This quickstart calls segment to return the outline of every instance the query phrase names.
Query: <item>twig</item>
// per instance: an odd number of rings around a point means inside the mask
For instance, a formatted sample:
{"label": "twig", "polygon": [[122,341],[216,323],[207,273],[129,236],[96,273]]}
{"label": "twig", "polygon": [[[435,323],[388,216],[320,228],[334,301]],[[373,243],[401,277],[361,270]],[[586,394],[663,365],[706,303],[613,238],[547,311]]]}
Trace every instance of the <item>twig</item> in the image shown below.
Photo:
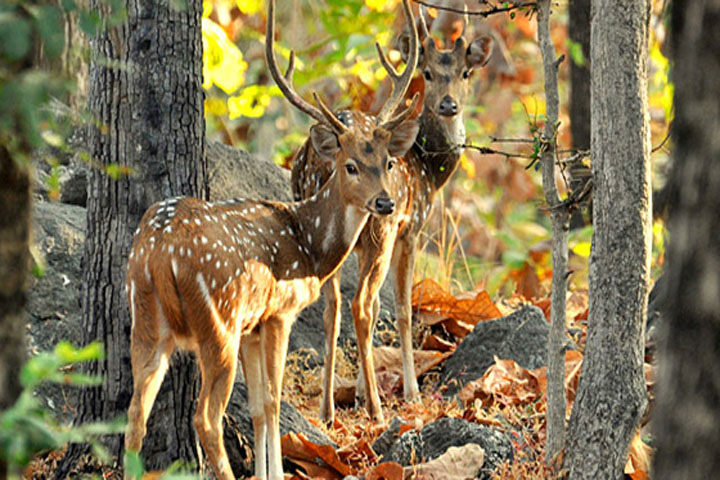
{"label": "twig", "polygon": [[530,8],[535,9],[537,5],[536,2],[524,2],[503,7],[497,7],[495,6],[490,9],[477,11],[478,10],[463,10],[447,6],[434,4],[423,0],[412,0],[416,3],[430,8],[434,8],[438,10],[442,10],[465,15],[473,15],[485,17],[495,14],[526,8]]}
{"label": "twig", "polygon": [[459,146],[461,147],[474,150],[482,154],[495,154],[504,156],[508,159],[513,158],[523,158],[527,159],[534,158],[530,155],[520,153],[508,152],[498,150],[487,147],[483,147],[470,144],[464,144]]}
{"label": "twig", "polygon": [[668,129],[666,135],[659,145],[656,145],[658,146],[652,148],[651,153],[654,153],[659,150],[663,148],[663,147],[669,139],[671,135],[672,125],[671,123],[671,125]]}
{"label": "twig", "polygon": [[491,136],[490,135],[491,142],[504,143],[534,143],[534,139],[522,138],[498,138]]}

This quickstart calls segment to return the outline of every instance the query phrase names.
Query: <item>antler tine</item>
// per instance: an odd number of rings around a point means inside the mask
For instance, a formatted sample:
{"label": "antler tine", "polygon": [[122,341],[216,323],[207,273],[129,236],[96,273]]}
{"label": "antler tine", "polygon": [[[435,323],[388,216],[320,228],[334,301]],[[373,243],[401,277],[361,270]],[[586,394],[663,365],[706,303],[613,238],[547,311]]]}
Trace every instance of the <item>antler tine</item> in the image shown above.
{"label": "antler tine", "polygon": [[461,36],[465,36],[466,32],[467,34],[467,29],[470,23],[470,18],[468,10],[467,3],[464,3],[464,14],[463,18],[464,22],[463,29],[461,33]]}
{"label": "antler tine", "polygon": [[394,84],[398,80],[400,76],[392,65],[388,60],[382,48],[377,41],[375,44],[379,56],[380,62],[387,72]]}
{"label": "antler tine", "polygon": [[403,110],[398,114],[383,124],[382,127],[387,130],[391,130],[403,122],[412,114],[416,107],[419,100],[419,93],[416,92],[413,97],[409,106]]}
{"label": "antler tine", "polygon": [[425,5],[420,4],[419,9],[419,18],[423,36],[425,38],[429,38],[430,34],[425,19],[423,11],[425,7],[423,6]]}
{"label": "antler tine", "polygon": [[303,99],[300,95],[296,93],[292,85],[292,76],[294,69],[294,52],[291,51],[288,69],[284,77],[280,72],[274,52],[274,34],[275,12],[275,0],[269,0],[266,35],[266,61],[272,77],[286,98],[300,110],[320,122],[327,123],[326,118],[320,110]]}
{"label": "antler tine", "polygon": [[316,92],[314,92],[313,96],[316,102],[319,106],[324,118],[322,121],[325,123],[329,123],[331,127],[335,129],[337,133],[341,134],[347,131],[348,127],[338,119],[338,118],[324,103]]}
{"label": "antler tine", "polygon": [[[403,8],[410,32],[410,47],[409,56],[406,67],[402,74],[399,78],[393,78],[393,90],[391,95],[381,109],[377,117],[378,123],[383,124],[388,116],[397,108],[409,86],[416,69],[419,52],[419,44],[417,28],[408,0],[403,0]],[[385,66],[384,62],[381,54],[381,63]]]}

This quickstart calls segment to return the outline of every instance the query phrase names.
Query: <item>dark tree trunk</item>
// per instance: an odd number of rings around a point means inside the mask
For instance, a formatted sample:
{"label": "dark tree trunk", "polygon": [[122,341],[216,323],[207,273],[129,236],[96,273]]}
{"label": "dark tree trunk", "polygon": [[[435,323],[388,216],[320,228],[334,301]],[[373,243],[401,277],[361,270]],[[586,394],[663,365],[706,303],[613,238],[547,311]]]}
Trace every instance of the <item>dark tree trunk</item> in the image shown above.
{"label": "dark tree trunk", "polygon": [[[568,5],[569,15],[568,27],[570,39],[580,46],[585,63],[581,65],[570,59],[570,91],[569,108],[572,148],[576,150],[590,150],[591,120],[590,90],[591,86],[590,67],[590,35],[591,29],[590,22],[591,0],[571,0]],[[571,190],[580,193],[591,176],[590,169],[582,164],[570,165],[569,173]],[[582,228],[586,223],[581,209],[572,211],[570,223],[571,228]]]}
{"label": "dark tree trunk", "polygon": [[[27,169],[16,162],[5,147],[0,144],[0,346],[0,412],[14,404],[21,391],[19,373],[25,359],[25,305],[27,297],[27,273],[30,260],[29,249],[29,239],[31,206],[30,183]],[[0,478],[5,478],[7,474],[5,463],[0,458]]]}
{"label": "dark tree trunk", "polygon": [[649,0],[593,0],[591,61],[592,65],[592,137],[591,141],[594,187],[593,237],[589,281],[589,328],[581,376],[570,420],[564,466],[569,470],[569,479],[622,479],[629,444],[647,404],[643,367],[644,325],[647,305],[651,247],[650,150],[647,97],[647,72]]}
{"label": "dark tree trunk", "polygon": [[653,479],[715,479],[720,469],[720,341],[720,243],[720,172],[717,167],[720,151],[717,135],[720,130],[720,45],[720,0],[672,2],[671,40],[674,65],[673,80],[675,85],[673,139],[675,143],[674,164],[669,180],[673,199],[669,214],[670,239],[667,276],[667,303],[660,328],[659,372],[657,384],[657,409],[652,417],[657,441]]}
{"label": "dark tree trunk", "polygon": [[[134,231],[143,213],[153,202],[175,195],[207,196],[207,166],[205,158],[202,77],[201,2],[190,1],[183,10],[175,10],[170,0],[132,0],[127,2],[128,20],[126,24],[103,33],[92,40],[89,103],[96,127],[91,132],[90,149],[95,165],[89,183],[83,297],[84,302],[83,319],[84,341],[100,340],[104,342],[108,358],[91,366],[91,371],[106,380],[101,387],[83,390],[78,411],[79,423],[110,419],[126,413],[132,393],[129,335],[130,321],[124,287],[126,263]],[[175,357],[153,409],[142,454],[148,468],[163,468],[178,459],[199,463],[200,458],[192,422],[193,406],[198,387],[198,376],[191,357]],[[108,438],[109,452],[121,459],[123,436]],[[64,476],[81,450],[75,447],[66,457],[58,476]],[[112,166],[131,169],[131,174],[115,180],[108,173]],[[104,1],[94,0],[92,5],[100,11]]]}

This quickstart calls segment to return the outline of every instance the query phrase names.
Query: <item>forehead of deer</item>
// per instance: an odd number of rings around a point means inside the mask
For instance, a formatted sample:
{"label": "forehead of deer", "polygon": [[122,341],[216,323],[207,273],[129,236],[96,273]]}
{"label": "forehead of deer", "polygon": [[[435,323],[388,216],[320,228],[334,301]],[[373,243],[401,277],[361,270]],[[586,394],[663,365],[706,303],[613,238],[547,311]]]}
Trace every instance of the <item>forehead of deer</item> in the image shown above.
{"label": "forehead of deer", "polygon": [[339,137],[340,142],[344,150],[349,154],[360,158],[374,156],[375,153],[381,153],[386,148],[391,134],[381,127],[375,126],[373,120],[373,124],[366,129],[362,126],[350,129]]}
{"label": "forehead of deer", "polygon": [[465,55],[465,48],[453,48],[451,49],[434,49],[426,50],[426,54],[423,58],[423,63],[427,66],[432,66],[437,69],[450,70],[457,68],[457,66],[464,65]]}

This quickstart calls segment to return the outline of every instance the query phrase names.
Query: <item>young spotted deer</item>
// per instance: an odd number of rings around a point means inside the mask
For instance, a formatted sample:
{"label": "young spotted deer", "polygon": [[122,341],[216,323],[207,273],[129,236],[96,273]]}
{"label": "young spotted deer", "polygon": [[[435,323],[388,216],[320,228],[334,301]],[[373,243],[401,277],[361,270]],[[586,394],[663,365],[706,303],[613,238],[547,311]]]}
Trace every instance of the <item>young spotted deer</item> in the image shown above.
{"label": "young spotted deer", "polygon": [[[143,217],[134,238],[128,263],[127,287],[131,316],[131,357],[134,383],[125,442],[126,451],[140,451],[148,417],[173,351],[178,348],[194,351],[202,373],[202,384],[193,421],[201,443],[217,479],[234,479],[223,443],[222,419],[231,391],[239,353],[248,388],[249,405],[254,428],[255,472],[260,479],[282,480],[279,420],[281,385],[290,329],[299,311],[318,299],[321,286],[335,273],[351,251],[368,218],[385,217],[395,212],[395,199],[390,192],[398,191],[403,178],[394,167],[394,157],[406,153],[417,135],[418,123],[407,120],[411,109],[378,123],[346,125],[315,96],[319,109],[303,100],[292,88],[292,60],[286,76],[279,75],[278,83],[290,101],[319,122],[312,127],[310,137],[316,153],[334,165],[334,173],[315,195],[297,204],[239,199],[213,203],[193,198],[174,198],[151,206]],[[271,70],[279,74],[273,53],[274,4],[269,1],[267,50]],[[404,91],[390,98],[386,110],[391,113],[402,99]]]}
{"label": "young spotted deer", "polygon": [[[352,310],[358,345],[360,368],[358,380],[358,398],[365,397],[366,406],[372,417],[379,421],[383,420],[372,354],[372,338],[379,311],[379,290],[389,270],[393,272],[396,312],[403,362],[404,398],[411,401],[419,392],[413,361],[410,300],[413,272],[419,235],[429,216],[435,195],[456,170],[465,140],[465,130],[462,116],[464,104],[470,89],[470,79],[474,68],[485,65],[489,58],[493,40],[487,36],[468,41],[463,33],[450,49],[439,49],[427,29],[421,13],[420,19],[424,40],[417,48],[413,44],[413,28],[407,29],[399,40],[402,57],[411,66],[415,55],[419,55],[417,69],[424,75],[424,104],[419,120],[420,130],[412,149],[397,162],[397,169],[406,180],[397,198],[398,215],[385,218],[373,217],[361,233],[355,248],[358,255],[360,272],[359,283],[352,305]],[[326,304],[324,318],[326,349],[321,418],[330,423],[334,417],[333,382],[336,345],[341,315],[338,272],[323,288]],[[311,197],[332,176],[333,166],[319,157],[309,141],[296,154],[292,171],[292,186],[295,199]],[[379,48],[381,62],[395,85],[402,81]]]}

